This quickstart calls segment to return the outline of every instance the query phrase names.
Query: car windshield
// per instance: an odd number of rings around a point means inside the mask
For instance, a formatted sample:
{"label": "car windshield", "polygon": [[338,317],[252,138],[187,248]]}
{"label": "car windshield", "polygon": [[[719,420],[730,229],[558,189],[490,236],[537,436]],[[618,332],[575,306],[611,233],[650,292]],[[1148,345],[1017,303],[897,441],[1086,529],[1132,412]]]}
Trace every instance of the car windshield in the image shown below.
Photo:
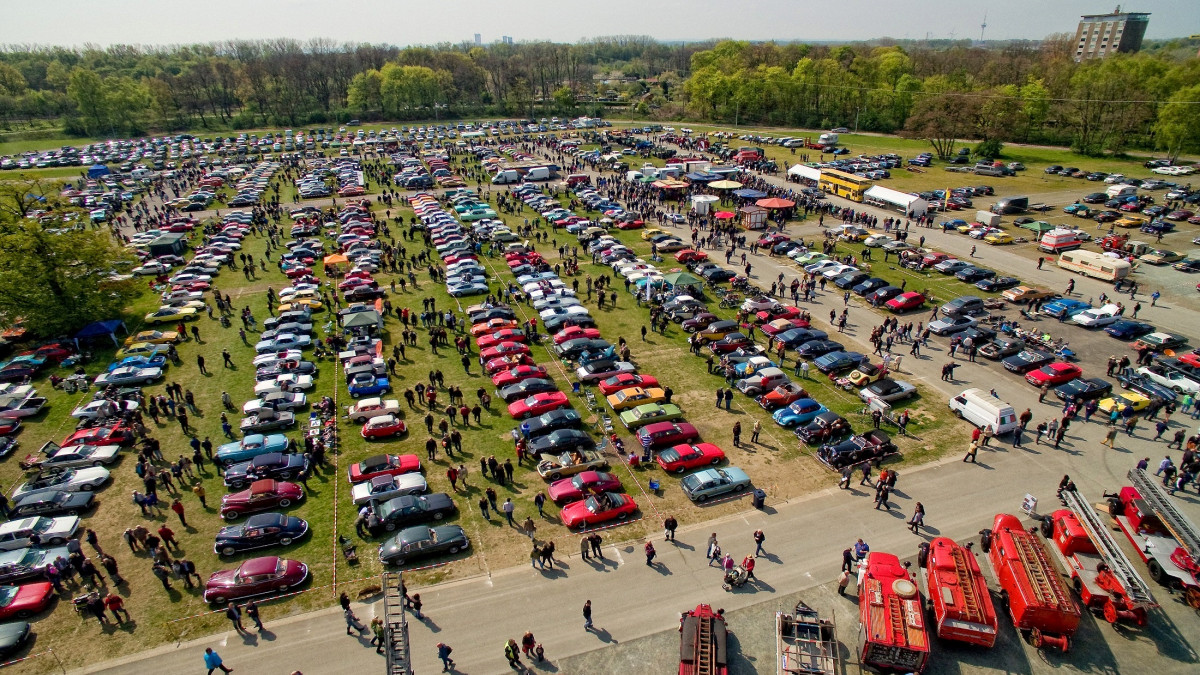
{"label": "car windshield", "polygon": [[0,606],[7,606],[14,601],[19,590],[14,586],[5,586],[0,588]]}
{"label": "car windshield", "polygon": [[44,533],[50,529],[55,522],[49,518],[39,518],[34,523],[31,528],[35,532],[39,534]]}

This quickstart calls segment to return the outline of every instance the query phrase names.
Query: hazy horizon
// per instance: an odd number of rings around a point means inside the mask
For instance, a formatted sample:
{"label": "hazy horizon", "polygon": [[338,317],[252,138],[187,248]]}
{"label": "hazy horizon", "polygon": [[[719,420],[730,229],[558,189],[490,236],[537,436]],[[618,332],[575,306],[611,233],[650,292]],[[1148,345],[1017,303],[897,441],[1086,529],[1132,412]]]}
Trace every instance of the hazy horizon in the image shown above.
{"label": "hazy horizon", "polygon": [[[609,35],[645,35],[664,42],[691,42],[725,38],[759,41],[863,41],[887,38],[899,40],[978,40],[982,32],[986,40],[1039,40],[1053,33],[1073,33],[1081,15],[1112,12],[1111,2],[1080,0],[991,2],[984,0],[909,0],[901,10],[890,4],[881,13],[879,0],[842,0],[834,17],[825,18],[826,5],[808,0],[746,0],[736,5],[714,0],[660,0],[654,4],[624,0],[611,0],[603,6],[582,4],[565,12],[563,3],[546,0],[516,0],[505,5],[477,0],[446,0],[409,6],[389,0],[344,0],[334,8],[317,0],[260,0],[254,3],[214,0],[201,4],[179,0],[45,0],[37,3],[18,3],[7,8],[5,25],[0,30],[0,44],[78,47],[88,44],[106,46],[117,44],[154,46],[217,42],[236,39],[325,38],[340,42],[393,44],[399,46],[473,42],[477,32],[485,45],[507,36],[517,42],[545,40],[570,43]],[[1148,0],[1121,6],[1124,11],[1151,13],[1146,39],[1168,39],[1200,34],[1200,9],[1195,0]]]}

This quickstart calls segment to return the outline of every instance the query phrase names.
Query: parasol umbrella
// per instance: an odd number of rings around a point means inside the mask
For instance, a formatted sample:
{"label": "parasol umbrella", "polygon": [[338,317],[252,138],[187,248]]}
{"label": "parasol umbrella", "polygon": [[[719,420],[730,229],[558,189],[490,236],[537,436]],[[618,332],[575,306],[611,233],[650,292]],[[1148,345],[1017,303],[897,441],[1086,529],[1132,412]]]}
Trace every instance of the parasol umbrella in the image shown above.
{"label": "parasol umbrella", "polygon": [[768,209],[780,209],[795,207],[795,202],[786,199],[778,198],[769,198],[767,199],[761,199],[756,202],[757,205]]}
{"label": "parasol umbrella", "polygon": [[714,213],[714,218],[723,220],[732,219],[736,216],[733,212],[723,211]]}
{"label": "parasol umbrella", "polygon": [[722,180],[709,183],[709,186],[715,189],[737,189],[742,187],[742,183],[730,180]]}

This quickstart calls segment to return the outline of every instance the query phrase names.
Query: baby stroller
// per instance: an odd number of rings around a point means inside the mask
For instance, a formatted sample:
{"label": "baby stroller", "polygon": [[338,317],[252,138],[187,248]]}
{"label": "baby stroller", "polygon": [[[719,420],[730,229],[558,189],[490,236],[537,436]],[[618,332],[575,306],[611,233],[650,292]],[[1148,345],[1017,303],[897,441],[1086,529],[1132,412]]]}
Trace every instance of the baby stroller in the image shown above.
{"label": "baby stroller", "polygon": [[724,590],[729,591],[736,587],[740,587],[747,583],[749,576],[748,572],[742,565],[738,565],[731,571],[725,574],[722,586]]}

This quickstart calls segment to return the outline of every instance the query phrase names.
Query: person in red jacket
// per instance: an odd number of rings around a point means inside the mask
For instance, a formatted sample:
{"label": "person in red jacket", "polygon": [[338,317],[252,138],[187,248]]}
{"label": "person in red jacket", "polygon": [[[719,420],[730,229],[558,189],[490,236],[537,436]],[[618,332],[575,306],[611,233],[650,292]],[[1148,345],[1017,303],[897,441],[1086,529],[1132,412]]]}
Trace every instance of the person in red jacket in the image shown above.
{"label": "person in red jacket", "polygon": [[747,571],[747,579],[756,579],[754,572],[755,560],[754,556],[747,556],[743,559],[742,564],[743,568]]}

